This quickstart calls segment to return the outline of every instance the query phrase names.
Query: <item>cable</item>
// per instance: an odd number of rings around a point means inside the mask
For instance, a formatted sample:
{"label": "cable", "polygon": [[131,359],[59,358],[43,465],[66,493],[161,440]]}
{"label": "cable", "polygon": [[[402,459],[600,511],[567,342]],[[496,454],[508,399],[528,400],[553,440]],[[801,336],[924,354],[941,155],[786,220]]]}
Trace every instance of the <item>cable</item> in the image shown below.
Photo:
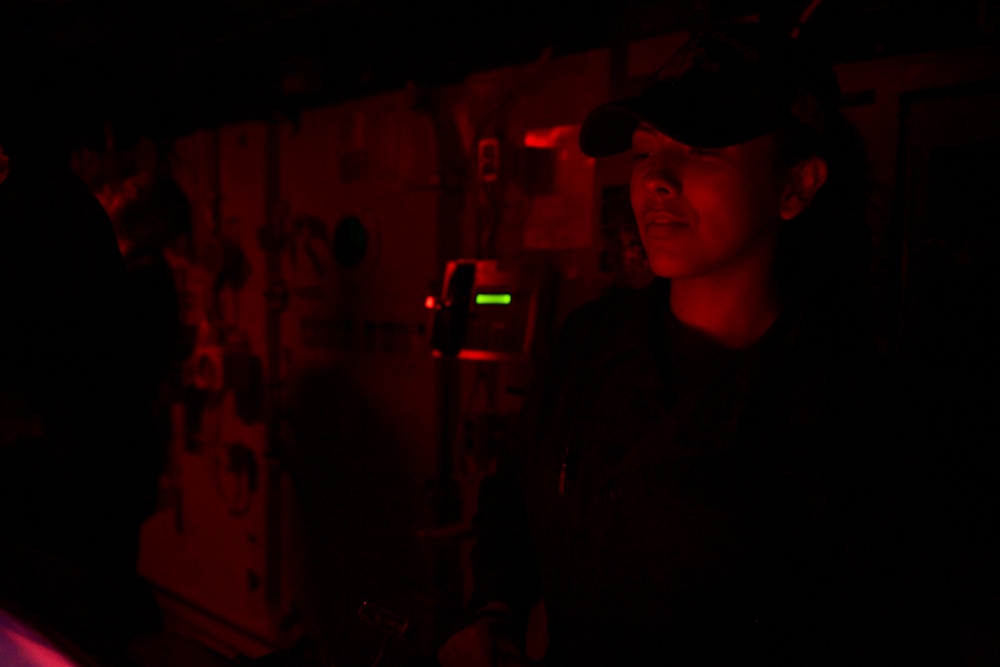
{"label": "cable", "polygon": [[824,0],[812,0],[800,15],[796,25],[791,33],[791,37],[796,40],[799,36],[802,28],[823,1]]}

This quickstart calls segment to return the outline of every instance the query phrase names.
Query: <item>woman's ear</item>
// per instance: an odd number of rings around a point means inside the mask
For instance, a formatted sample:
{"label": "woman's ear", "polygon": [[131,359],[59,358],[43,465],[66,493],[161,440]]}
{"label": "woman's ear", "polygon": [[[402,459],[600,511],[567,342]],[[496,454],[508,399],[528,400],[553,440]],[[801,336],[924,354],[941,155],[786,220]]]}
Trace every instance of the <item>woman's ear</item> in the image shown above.
{"label": "woman's ear", "polygon": [[825,159],[818,156],[811,156],[799,162],[789,170],[781,200],[779,213],[782,219],[787,221],[793,219],[809,206],[816,194],[827,179],[828,169]]}

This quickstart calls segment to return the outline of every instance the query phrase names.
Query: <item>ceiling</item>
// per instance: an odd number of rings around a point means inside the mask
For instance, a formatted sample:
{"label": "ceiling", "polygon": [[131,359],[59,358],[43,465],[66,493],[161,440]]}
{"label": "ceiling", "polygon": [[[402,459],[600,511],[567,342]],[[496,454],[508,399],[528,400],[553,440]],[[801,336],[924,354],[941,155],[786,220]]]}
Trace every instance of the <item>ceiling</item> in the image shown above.
{"label": "ceiling", "polygon": [[[132,132],[175,134],[195,127],[239,119],[267,116],[399,88],[407,84],[432,85],[458,81],[473,72],[534,60],[548,47],[555,56],[697,26],[707,21],[755,13],[766,19],[793,22],[810,0],[623,0],[585,4],[577,0],[506,0],[502,3],[471,0],[112,0],[11,0],[0,7],[0,30],[5,46],[1,61],[18,76],[59,95],[81,128],[104,126],[104,120]],[[995,38],[1000,0],[956,0],[918,3],[907,0],[827,0],[816,9],[803,33],[839,61],[947,47]]]}

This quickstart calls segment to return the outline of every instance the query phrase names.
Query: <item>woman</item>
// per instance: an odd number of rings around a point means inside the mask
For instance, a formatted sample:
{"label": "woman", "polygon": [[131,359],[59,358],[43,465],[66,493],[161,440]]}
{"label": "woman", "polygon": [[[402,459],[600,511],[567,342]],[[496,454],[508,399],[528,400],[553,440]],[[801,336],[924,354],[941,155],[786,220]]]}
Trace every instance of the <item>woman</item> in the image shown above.
{"label": "woman", "polygon": [[912,476],[900,473],[909,442],[864,325],[861,271],[864,255],[864,178],[857,143],[836,111],[836,77],[795,42],[751,23],[703,32],[680,51],[670,70],[636,98],[596,108],[581,130],[581,149],[595,158],[632,151],[631,201],[655,281],[647,288],[598,300],[571,315],[525,409],[521,434],[482,488],[476,526],[474,615],[472,622],[440,650],[442,666],[524,662],[522,637],[527,611],[541,596],[548,615],[548,665],[710,664],[946,664],[953,654],[928,601],[926,572],[903,557],[909,528],[892,502],[912,493]]}

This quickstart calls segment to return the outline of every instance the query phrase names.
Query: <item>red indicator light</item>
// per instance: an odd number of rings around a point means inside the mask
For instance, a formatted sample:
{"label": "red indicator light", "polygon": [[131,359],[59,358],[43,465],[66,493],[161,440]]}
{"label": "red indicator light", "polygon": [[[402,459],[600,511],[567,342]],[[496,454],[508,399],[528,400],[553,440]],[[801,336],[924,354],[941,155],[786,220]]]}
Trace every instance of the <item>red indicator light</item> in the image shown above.
{"label": "red indicator light", "polygon": [[579,129],[575,126],[569,125],[561,126],[539,129],[530,130],[525,134],[524,143],[524,147],[547,149],[553,149],[570,137]]}
{"label": "red indicator light", "polygon": [[435,309],[437,305],[437,299],[433,296],[428,296],[425,300],[424,304],[426,309]]}

